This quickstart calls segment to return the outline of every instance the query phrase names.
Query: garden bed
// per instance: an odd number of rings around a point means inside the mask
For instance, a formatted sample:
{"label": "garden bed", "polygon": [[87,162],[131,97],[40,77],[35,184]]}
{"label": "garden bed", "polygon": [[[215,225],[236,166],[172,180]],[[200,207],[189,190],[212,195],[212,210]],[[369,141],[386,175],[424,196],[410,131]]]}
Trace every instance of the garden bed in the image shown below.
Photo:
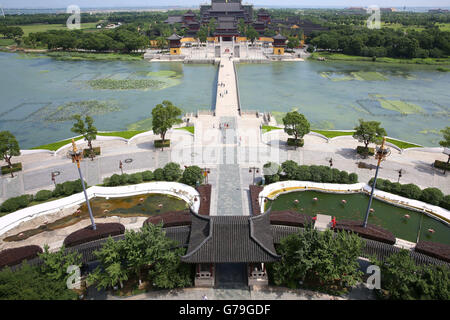
{"label": "garden bed", "polygon": [[362,146],[358,146],[356,149],[356,152],[361,155],[366,156],[373,156],[375,153],[375,149],[373,148],[367,148]]}
{"label": "garden bed", "polygon": [[201,185],[196,188],[200,195],[200,207],[198,213],[200,215],[210,215],[211,197],[211,192],[212,188],[210,184],[205,184],[207,185]]}
{"label": "garden bed", "polygon": [[443,244],[434,242],[424,241],[419,241],[415,247],[415,251],[436,258],[450,263],[450,246],[448,245]]}
{"label": "garden bed", "polygon": [[359,235],[360,237],[377,241],[393,245],[396,241],[395,236],[391,232],[380,227],[372,224],[367,224],[367,227],[365,228],[362,227],[362,221],[340,220],[342,221],[338,221],[334,230],[338,230],[351,231]]}
{"label": "garden bed", "polygon": [[188,211],[173,211],[171,212],[167,212],[163,214],[157,216],[153,216],[144,221],[144,225],[151,223],[156,225],[162,222],[163,228],[180,226],[184,226],[191,225],[192,221],[191,213]]}
{"label": "garden bed", "polygon": [[0,252],[0,268],[7,266],[12,266],[16,265],[20,263],[24,260],[30,260],[36,258],[38,254],[43,252],[42,248],[36,245],[30,245],[28,246],[19,247],[17,248],[7,249]]}
{"label": "garden bed", "polygon": [[437,160],[435,160],[434,165],[435,168],[444,170],[449,171],[450,171],[450,163],[445,162]]}
{"label": "garden bed", "polygon": [[288,146],[303,147],[304,145],[304,139],[300,139],[288,138],[287,143]]}
{"label": "garden bed", "polygon": [[163,140],[155,140],[154,142],[155,148],[159,148],[170,147],[170,140],[166,139],[166,141],[165,139],[163,143]]}
{"label": "garden bed", "polygon": [[[91,150],[89,149],[83,149],[83,157],[85,158],[89,158],[91,155]],[[101,153],[101,148],[99,147],[94,147],[93,149],[94,157],[97,156],[99,156]]]}
{"label": "garden bed", "polygon": [[72,247],[81,244],[113,236],[124,234],[125,228],[122,224],[116,223],[105,223],[96,225],[96,230],[92,230],[91,224],[84,228],[76,231],[67,236],[64,241],[64,245],[67,247]]}
{"label": "garden bed", "polygon": [[260,210],[259,199],[259,195],[263,189],[263,187],[255,185],[249,185],[251,202],[252,210],[252,215],[255,216],[260,214],[261,208]]}
{"label": "garden bed", "polygon": [[283,211],[275,211],[270,213],[270,223],[273,225],[280,225],[300,227],[304,227],[312,222],[312,217],[304,214],[289,210]]}
{"label": "garden bed", "polygon": [[2,175],[11,174],[11,171],[14,172],[22,171],[22,163],[15,163],[13,164],[12,165],[12,169],[8,166],[2,166],[1,169],[1,173]]}

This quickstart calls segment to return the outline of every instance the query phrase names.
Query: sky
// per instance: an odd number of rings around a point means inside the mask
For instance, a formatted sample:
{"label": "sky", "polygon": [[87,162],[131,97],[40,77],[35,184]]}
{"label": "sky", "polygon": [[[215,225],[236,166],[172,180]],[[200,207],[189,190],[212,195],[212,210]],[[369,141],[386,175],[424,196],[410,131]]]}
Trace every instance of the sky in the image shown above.
{"label": "sky", "polygon": [[[131,7],[135,6],[140,7],[165,6],[197,6],[211,1],[208,0],[37,0],[0,0],[0,6],[7,8],[62,8],[72,4],[80,6],[81,8],[86,7],[90,8],[99,7]],[[427,7],[446,7],[450,6],[450,0],[243,0],[243,3],[249,3],[258,6],[265,6],[314,7],[324,7],[349,6],[366,7],[372,5],[377,5],[381,7],[418,7],[422,6]]]}

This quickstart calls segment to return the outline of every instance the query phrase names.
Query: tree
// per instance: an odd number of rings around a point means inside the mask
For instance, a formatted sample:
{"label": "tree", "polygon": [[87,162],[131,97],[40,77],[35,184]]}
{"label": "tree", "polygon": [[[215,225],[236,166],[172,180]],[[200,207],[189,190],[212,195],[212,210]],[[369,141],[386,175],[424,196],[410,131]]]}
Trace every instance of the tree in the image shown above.
{"label": "tree", "polygon": [[281,167],[277,163],[273,162],[269,162],[263,165],[263,172],[266,184],[277,182],[280,180]]}
{"label": "tree", "polygon": [[201,184],[202,183],[204,178],[202,169],[200,167],[196,166],[189,166],[184,170],[182,178],[182,182],[188,185],[194,186],[198,183],[197,182]]}
{"label": "tree", "polygon": [[[300,139],[302,139],[304,135],[310,132],[310,125],[308,121],[303,114],[301,114],[296,111],[292,111],[287,113],[283,120],[284,126],[284,131],[289,135],[293,135],[296,143]],[[297,143],[296,146],[297,148]]]}
{"label": "tree", "polygon": [[10,169],[11,177],[14,177],[13,172],[13,167],[11,162],[11,158],[14,156],[20,156],[20,148],[18,143],[16,139],[12,133],[8,131],[1,131],[0,134],[0,158],[2,158],[8,165]]}
{"label": "tree", "polygon": [[31,266],[25,262],[24,262],[21,267],[13,272],[10,268],[6,268],[0,271],[0,300],[73,300],[77,299],[77,293],[67,288],[66,281],[55,280],[40,272],[39,267]]}
{"label": "tree", "polygon": [[299,47],[300,43],[299,39],[296,37],[289,37],[288,40],[287,47],[291,49],[293,49]]}
{"label": "tree", "polygon": [[244,19],[240,18],[242,19],[239,19],[238,26],[238,30],[240,34],[241,35],[245,35],[247,30],[247,27],[245,23]]}
{"label": "tree", "polygon": [[287,285],[288,287],[297,288],[299,281],[304,282],[306,286],[319,286],[327,291],[340,293],[353,286],[361,280],[362,273],[359,269],[358,258],[361,255],[364,242],[355,234],[342,231],[335,234],[329,230],[322,232],[313,229],[312,225],[307,225],[304,230],[286,237],[281,242],[277,251],[281,256],[281,261],[273,264],[273,275],[275,284],[280,285]]}
{"label": "tree", "polygon": [[166,100],[161,103],[163,104],[158,104],[152,111],[152,120],[153,132],[156,134],[160,134],[162,139],[163,145],[165,141],[165,137],[168,130],[171,129],[174,124],[181,122],[181,120],[177,118],[182,114],[181,110],[177,107],[172,104],[172,102]]}
{"label": "tree", "polygon": [[382,138],[387,135],[387,134],[384,128],[380,127],[381,122],[373,121],[364,121],[363,119],[359,119],[359,126],[355,128],[356,132],[352,136],[359,141],[364,143],[367,151],[369,143],[374,143],[379,144],[382,142]]}
{"label": "tree", "polygon": [[66,253],[65,247],[63,246],[57,251],[53,253],[49,252],[49,247],[46,243],[44,246],[44,252],[37,255],[42,259],[44,263],[41,267],[41,273],[45,275],[53,281],[61,281],[65,283],[71,275],[67,273],[67,268],[73,265],[81,267],[81,254],[75,251],[70,252]]}
{"label": "tree", "polygon": [[253,44],[256,38],[259,37],[259,33],[255,30],[253,26],[251,26],[247,28],[246,36],[251,42]]}
{"label": "tree", "polygon": [[438,143],[443,147],[450,148],[450,128],[448,125],[446,128],[441,130],[441,133],[443,134],[443,138],[445,138]]}
{"label": "tree", "polygon": [[182,175],[182,171],[180,166],[178,163],[170,162],[165,165],[163,169],[164,173],[164,178],[165,176],[166,181],[178,181]]}
{"label": "tree", "polygon": [[199,30],[197,34],[198,38],[201,43],[205,43],[207,41],[208,33],[208,28],[206,26],[202,26]]}
{"label": "tree", "polygon": [[93,151],[92,141],[96,139],[98,133],[96,127],[92,125],[94,121],[92,117],[88,116],[85,117],[85,121],[82,120],[81,115],[76,115],[73,117],[76,121],[71,129],[71,131],[78,134],[83,136],[86,142],[87,141],[88,143],[89,151],[92,162],[95,156],[94,149]]}
{"label": "tree", "polygon": [[208,24],[209,36],[213,36],[215,31],[217,27],[217,22],[215,18],[211,18]]}
{"label": "tree", "polygon": [[166,37],[162,36],[161,36],[156,39],[157,41],[157,47],[162,50],[167,47],[167,42]]}

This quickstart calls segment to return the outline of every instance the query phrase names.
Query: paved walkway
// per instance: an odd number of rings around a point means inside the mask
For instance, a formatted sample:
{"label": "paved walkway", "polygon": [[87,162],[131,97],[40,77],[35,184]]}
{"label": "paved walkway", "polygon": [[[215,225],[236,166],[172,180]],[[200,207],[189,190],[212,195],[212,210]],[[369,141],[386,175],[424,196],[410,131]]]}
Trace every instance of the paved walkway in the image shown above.
{"label": "paved walkway", "polygon": [[238,98],[237,93],[236,80],[233,60],[230,55],[224,55],[220,61],[218,79],[218,84],[216,100],[216,107],[215,111],[217,116],[239,116],[238,107]]}

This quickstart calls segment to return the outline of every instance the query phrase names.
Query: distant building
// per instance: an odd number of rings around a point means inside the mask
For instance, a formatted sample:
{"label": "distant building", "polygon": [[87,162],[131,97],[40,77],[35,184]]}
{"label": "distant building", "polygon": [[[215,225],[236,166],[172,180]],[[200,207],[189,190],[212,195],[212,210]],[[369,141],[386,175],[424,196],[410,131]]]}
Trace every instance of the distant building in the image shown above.
{"label": "distant building", "polygon": [[427,11],[430,13],[447,13],[450,11],[446,9],[442,9],[438,8],[439,9],[431,9]]}

